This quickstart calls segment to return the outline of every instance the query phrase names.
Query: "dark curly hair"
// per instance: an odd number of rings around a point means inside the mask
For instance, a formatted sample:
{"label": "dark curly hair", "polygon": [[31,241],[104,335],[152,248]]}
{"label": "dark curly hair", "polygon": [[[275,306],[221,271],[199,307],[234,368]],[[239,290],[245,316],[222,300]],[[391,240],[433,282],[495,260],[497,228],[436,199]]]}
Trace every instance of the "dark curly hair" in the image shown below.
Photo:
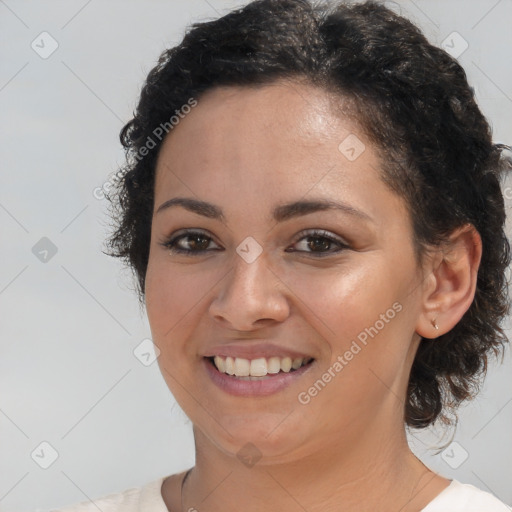
{"label": "dark curly hair", "polygon": [[408,204],[414,230],[416,252],[419,262],[429,247],[441,245],[455,229],[469,223],[480,233],[483,246],[474,302],[454,329],[434,340],[422,339],[411,370],[404,413],[406,425],[421,429],[440,419],[450,424],[447,412],[454,412],[459,403],[476,395],[487,368],[488,355],[498,355],[508,341],[500,325],[510,306],[505,271],[510,259],[510,247],[504,231],[505,212],[500,180],[506,167],[500,153],[508,146],[492,144],[490,127],[477,105],[463,69],[453,57],[430,44],[414,24],[377,3],[312,5],[308,0],[257,0],[216,20],[191,25],[180,45],[165,51],[147,77],[134,117],[119,134],[128,159],[110,201],[115,230],[108,240],[108,254],[123,259],[136,274],[139,297],[144,304],[145,276],[148,262],[156,160],[162,141],[162,126],[171,131],[170,119],[204,92],[220,85],[256,87],[282,79],[313,84],[350,102],[351,112],[371,141],[383,152],[382,179]]}

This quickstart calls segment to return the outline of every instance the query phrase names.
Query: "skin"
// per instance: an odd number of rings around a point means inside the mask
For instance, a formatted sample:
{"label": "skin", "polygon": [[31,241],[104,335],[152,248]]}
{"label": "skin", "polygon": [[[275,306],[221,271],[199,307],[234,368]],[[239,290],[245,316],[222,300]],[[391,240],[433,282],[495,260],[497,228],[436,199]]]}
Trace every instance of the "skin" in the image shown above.
{"label": "skin", "polygon": [[[154,342],[160,350],[159,365],[167,385],[195,427],[196,463],[184,487],[183,506],[180,487],[183,474],[166,478],[161,493],[169,510],[247,511],[276,510],[341,511],[375,510],[408,512],[421,510],[450,483],[432,472],[411,453],[405,435],[403,412],[409,373],[421,336],[435,338],[452,328],[463,315],[473,299],[481,248],[479,236],[470,225],[455,232],[449,245],[430,253],[420,264],[415,260],[411,222],[404,200],[389,189],[379,175],[379,151],[352,120],[334,112],[332,96],[310,85],[282,81],[256,88],[221,87],[208,91],[165,140],[158,158],[149,261],[146,278],[146,306]],[[205,370],[203,355],[214,345],[254,345],[263,341],[306,354],[316,359],[308,371],[286,388],[268,397],[232,396],[214,384]],[[397,302],[402,308],[305,406],[298,401],[298,394],[308,390],[350,347],[353,341]],[[293,201],[314,199],[342,202],[353,210],[326,209],[277,221],[271,216],[275,207]],[[203,231],[208,238],[199,240],[207,252],[193,256],[175,253],[163,245],[170,236],[188,227]],[[209,218],[178,205],[157,211],[163,203],[178,196],[209,202],[223,210],[223,219]],[[366,145],[363,153],[351,162],[337,147],[351,133]],[[235,250],[250,235],[264,251],[249,264]],[[347,245],[337,253],[338,243],[317,239],[314,245],[301,231],[321,228]],[[261,457],[253,467],[245,466],[236,455],[248,442],[255,446]],[[181,247],[199,247],[190,238],[180,241]],[[324,257],[314,256],[321,246]]]}

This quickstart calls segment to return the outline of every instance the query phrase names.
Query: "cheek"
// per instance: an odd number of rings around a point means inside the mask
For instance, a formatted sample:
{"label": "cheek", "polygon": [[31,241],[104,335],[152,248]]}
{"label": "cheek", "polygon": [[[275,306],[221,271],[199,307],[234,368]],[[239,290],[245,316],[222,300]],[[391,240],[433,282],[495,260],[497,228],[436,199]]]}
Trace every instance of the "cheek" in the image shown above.
{"label": "cheek", "polygon": [[[330,361],[324,361],[322,371],[327,371],[338,360],[336,375],[343,373],[344,377],[336,380],[349,394],[360,397],[367,393],[371,394],[370,388],[378,382],[377,375],[387,382],[400,372],[405,360],[413,330],[412,316],[410,312],[410,279],[414,268],[372,255],[337,270],[308,272],[293,276],[290,272],[286,278],[291,283],[290,287],[303,305],[299,314],[305,317],[325,342],[326,356]],[[336,399],[342,399],[343,392]]]}
{"label": "cheek", "polygon": [[151,331],[153,342],[160,352],[157,361],[162,375],[169,389],[175,398],[187,412],[193,404],[190,400],[190,395],[186,390],[193,389],[193,372],[182,362],[192,360],[193,354],[187,352],[192,349],[185,341],[197,322],[197,312],[201,306],[201,291],[204,295],[204,279],[201,287],[199,283],[199,277],[191,275],[184,276],[169,265],[165,258],[150,257],[146,278],[145,294],[146,298],[146,309]]}
{"label": "cheek", "polygon": [[195,355],[193,345],[187,342],[200,323],[208,313],[208,302],[211,298],[212,289],[221,281],[224,274],[219,269],[211,268],[207,265],[198,265],[169,263],[164,251],[162,255],[150,256],[146,278],[146,309],[154,343],[159,349],[164,359],[173,361],[178,360],[176,356],[187,357]]}
{"label": "cheek", "polygon": [[183,275],[160,258],[155,257],[149,261],[146,277],[146,309],[153,336],[153,341],[164,349],[166,344],[174,338],[177,331],[181,331],[187,323],[187,317],[194,315],[194,309],[200,307],[201,297],[204,292],[204,280],[198,275]]}
{"label": "cheek", "polygon": [[397,299],[399,292],[397,280],[383,262],[372,256],[368,256],[331,269],[296,269],[283,276],[283,280],[298,299],[297,304],[304,304],[301,314],[309,316],[309,321],[315,325],[319,332],[334,344],[350,339],[377,321],[380,314],[385,313]]}

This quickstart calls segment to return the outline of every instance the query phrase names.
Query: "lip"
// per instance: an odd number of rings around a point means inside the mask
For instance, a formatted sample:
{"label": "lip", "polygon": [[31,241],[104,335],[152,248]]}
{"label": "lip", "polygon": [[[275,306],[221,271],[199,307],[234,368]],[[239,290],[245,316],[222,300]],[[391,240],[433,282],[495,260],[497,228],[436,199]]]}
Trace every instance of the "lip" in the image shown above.
{"label": "lip", "polygon": [[260,397],[272,395],[290,386],[308,372],[315,363],[315,360],[308,364],[288,373],[281,372],[277,374],[270,376],[254,378],[256,380],[247,380],[222,373],[218,370],[209,358],[203,357],[203,363],[206,371],[213,383],[225,392],[231,395],[237,396],[254,397]]}
{"label": "lip", "polygon": [[268,358],[276,356],[282,358],[289,357],[293,359],[298,358],[309,358],[314,357],[310,354],[304,353],[285,348],[279,345],[267,344],[251,344],[247,342],[241,344],[228,344],[211,347],[201,355],[207,358],[217,356],[249,359],[250,360],[260,358]]}

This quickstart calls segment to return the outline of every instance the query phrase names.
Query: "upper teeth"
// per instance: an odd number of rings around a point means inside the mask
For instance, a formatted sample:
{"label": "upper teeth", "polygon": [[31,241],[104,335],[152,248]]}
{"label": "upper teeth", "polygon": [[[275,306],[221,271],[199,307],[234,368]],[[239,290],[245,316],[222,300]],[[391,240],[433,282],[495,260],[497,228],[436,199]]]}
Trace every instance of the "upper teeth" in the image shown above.
{"label": "upper teeth", "polygon": [[307,358],[297,358],[293,359],[289,357],[279,358],[281,357],[259,358],[251,360],[240,358],[214,356],[214,362],[217,368],[220,372],[241,377],[245,377],[249,376],[258,377],[266,376],[268,374],[276,374],[280,371],[289,372],[293,369],[295,370],[299,368],[304,364],[311,360]]}

